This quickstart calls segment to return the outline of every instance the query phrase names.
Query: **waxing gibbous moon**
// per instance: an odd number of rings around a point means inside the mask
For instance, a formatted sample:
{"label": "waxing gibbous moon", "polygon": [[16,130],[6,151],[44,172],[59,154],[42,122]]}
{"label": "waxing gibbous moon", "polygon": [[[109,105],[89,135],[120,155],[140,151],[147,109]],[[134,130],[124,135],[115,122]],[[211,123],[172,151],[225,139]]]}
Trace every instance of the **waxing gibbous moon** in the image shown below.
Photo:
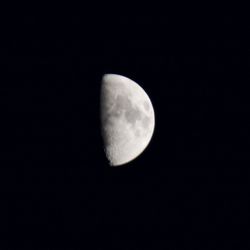
{"label": "waxing gibbous moon", "polygon": [[142,153],[149,143],[153,134],[155,123],[155,117],[152,104],[146,92],[134,81],[126,77],[115,74],[106,74],[102,77],[100,103],[101,128],[105,152],[111,166],[118,166],[130,162]]}

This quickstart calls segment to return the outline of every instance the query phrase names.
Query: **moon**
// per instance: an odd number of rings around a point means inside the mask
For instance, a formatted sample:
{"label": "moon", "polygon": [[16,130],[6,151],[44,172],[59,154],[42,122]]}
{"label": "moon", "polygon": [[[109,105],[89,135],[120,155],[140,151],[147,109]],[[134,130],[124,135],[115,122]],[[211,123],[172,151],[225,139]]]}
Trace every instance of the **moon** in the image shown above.
{"label": "moon", "polygon": [[115,74],[106,74],[102,77],[101,86],[100,104],[101,126],[101,132],[104,144],[104,151],[111,167],[116,167],[125,164],[133,160],[143,152],[148,145],[152,137],[155,125],[155,116],[152,104],[146,92],[135,82],[127,77]]}

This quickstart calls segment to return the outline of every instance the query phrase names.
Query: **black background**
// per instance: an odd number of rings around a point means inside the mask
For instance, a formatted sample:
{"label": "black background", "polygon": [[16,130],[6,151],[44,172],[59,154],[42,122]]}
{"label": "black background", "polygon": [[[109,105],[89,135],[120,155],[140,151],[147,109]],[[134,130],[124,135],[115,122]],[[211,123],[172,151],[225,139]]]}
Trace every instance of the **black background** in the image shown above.
{"label": "black background", "polygon": [[[2,36],[1,55],[1,90],[2,124],[0,185],[1,189],[0,248],[37,249],[248,249],[247,235],[248,216],[248,170],[242,167],[243,163],[249,160],[249,67],[248,62],[249,48],[245,26],[247,22],[239,15],[224,12],[219,14],[186,14],[169,10],[166,14],[130,14],[96,15],[47,15],[7,16],[2,23],[8,34]],[[99,110],[100,81],[103,73],[114,73],[126,76],[140,84],[149,95],[154,106],[156,118],[155,132],[145,152],[132,162],[123,167],[110,168],[104,155],[100,133]]]}

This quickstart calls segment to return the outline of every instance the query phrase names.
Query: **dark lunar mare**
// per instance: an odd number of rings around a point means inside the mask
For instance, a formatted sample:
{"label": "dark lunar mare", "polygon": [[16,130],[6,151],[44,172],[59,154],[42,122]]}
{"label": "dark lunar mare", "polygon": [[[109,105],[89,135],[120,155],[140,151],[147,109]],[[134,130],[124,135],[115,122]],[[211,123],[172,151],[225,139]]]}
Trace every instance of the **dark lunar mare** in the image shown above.
{"label": "dark lunar mare", "polygon": [[141,119],[143,114],[138,108],[139,107],[133,107],[131,100],[127,97],[123,95],[118,95],[116,99],[115,113],[116,112],[121,112],[125,114],[125,117],[128,123],[129,123],[133,126],[134,126],[136,121]]}
{"label": "dark lunar mare", "polygon": [[[110,143],[109,141],[109,137],[106,131],[110,125],[111,127],[113,122],[112,122],[114,118],[120,119],[119,118],[124,114],[126,119],[128,123],[130,123],[132,127],[136,127],[135,126],[136,121],[140,120],[142,121],[142,125],[146,130],[148,127],[150,122],[150,118],[143,113],[138,107],[134,107],[132,104],[131,100],[127,96],[123,95],[119,95],[115,98],[114,103],[114,104],[111,110],[110,111],[110,106],[112,106],[109,102],[110,100],[107,95],[103,94],[101,99],[102,105],[101,110],[102,108],[101,114],[102,112],[102,125],[104,142],[108,144]],[[145,109],[149,109],[149,105],[148,103],[144,103]]]}

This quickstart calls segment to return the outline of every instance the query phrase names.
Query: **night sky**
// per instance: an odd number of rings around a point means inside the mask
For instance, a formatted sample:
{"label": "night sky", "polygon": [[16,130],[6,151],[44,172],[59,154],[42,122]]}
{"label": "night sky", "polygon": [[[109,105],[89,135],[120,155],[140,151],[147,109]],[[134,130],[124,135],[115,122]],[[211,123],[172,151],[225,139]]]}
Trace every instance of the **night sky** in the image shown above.
{"label": "night sky", "polygon": [[[243,167],[249,160],[249,45],[245,46],[247,39],[243,18],[229,13],[189,15],[170,11],[166,14],[116,15],[109,19],[105,16],[92,17],[67,15],[45,16],[32,15],[26,16],[9,16],[4,19],[7,36],[3,35],[0,48],[1,80],[1,131],[0,210],[0,249],[115,249],[120,250],[155,249],[249,249],[247,229],[249,216],[249,170]],[[137,82],[148,94],[154,106],[156,122],[152,140],[144,152],[137,159],[122,167],[110,168],[104,154],[100,132],[99,100],[101,79],[104,73],[113,73],[123,75]]]}

